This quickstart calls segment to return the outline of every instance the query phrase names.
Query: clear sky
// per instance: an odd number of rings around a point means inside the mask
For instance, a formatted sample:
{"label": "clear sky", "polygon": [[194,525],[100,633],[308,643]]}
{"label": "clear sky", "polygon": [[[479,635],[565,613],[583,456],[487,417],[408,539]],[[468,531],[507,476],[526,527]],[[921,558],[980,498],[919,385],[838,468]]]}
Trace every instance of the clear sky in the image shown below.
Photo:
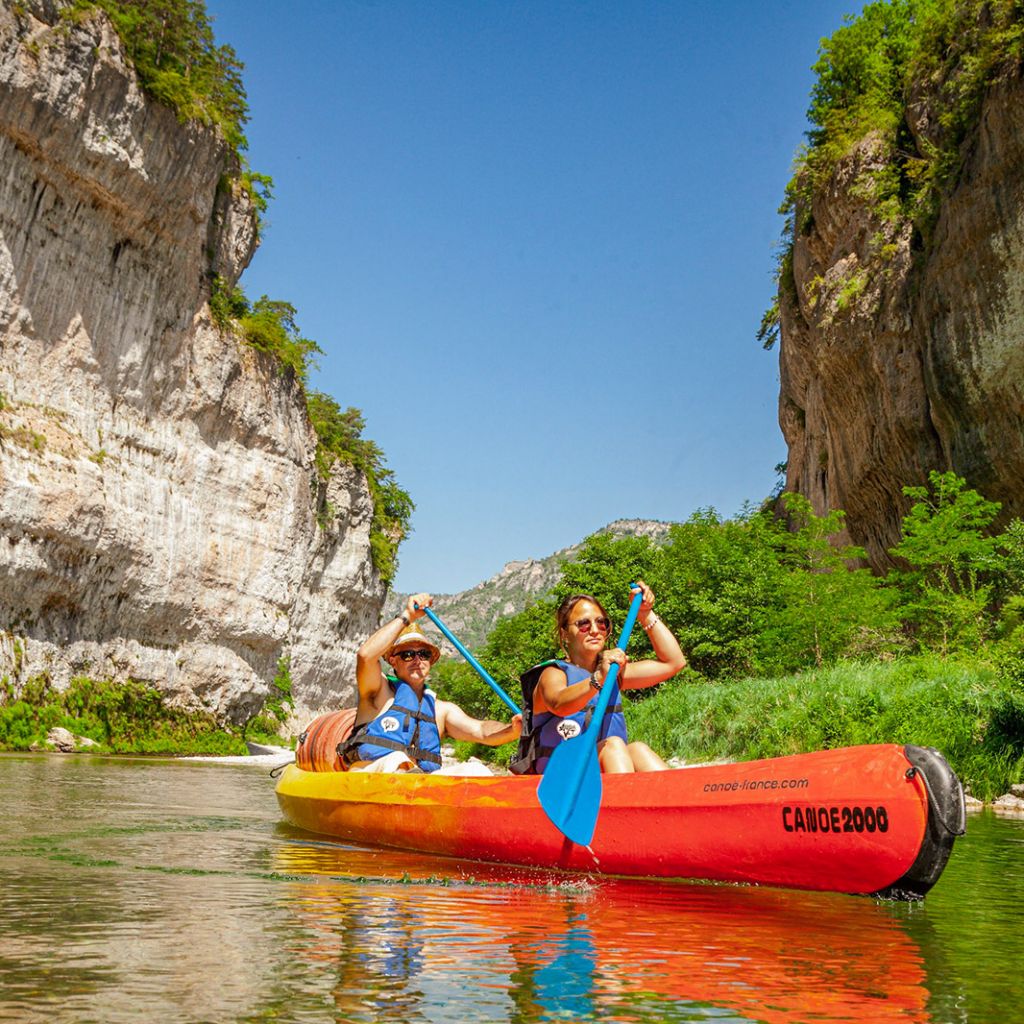
{"label": "clear sky", "polygon": [[677,0],[670,2],[311,0],[207,0],[218,42],[231,43],[247,68],[249,164],[276,181],[263,244],[241,282],[251,300],[264,293],[297,306],[299,329],[325,350],[310,385],[364,411],[367,430],[416,504],[412,533],[401,547],[398,590],[460,591],[492,576],[508,560],[546,556],[618,518],[682,519],[708,505],[727,515],[771,492],[787,450],[777,423],[778,361],[754,337],[772,294],[773,251],[782,225],[777,211],[803,131],[818,44],[861,4],[834,0]]}

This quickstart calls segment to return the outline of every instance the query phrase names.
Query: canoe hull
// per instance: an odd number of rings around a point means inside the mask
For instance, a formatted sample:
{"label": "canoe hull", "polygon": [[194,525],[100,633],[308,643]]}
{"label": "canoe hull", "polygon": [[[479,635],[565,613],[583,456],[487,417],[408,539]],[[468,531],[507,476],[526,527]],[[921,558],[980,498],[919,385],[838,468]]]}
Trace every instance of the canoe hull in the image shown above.
{"label": "canoe hull", "polygon": [[552,825],[537,801],[537,777],[465,777],[304,771],[290,764],[277,785],[277,796],[286,819],[302,829],[362,844],[386,846],[458,858],[611,875],[702,879],[918,898],[938,879],[963,824],[963,797],[959,782],[937,752],[917,747],[878,744],[767,760],[604,777],[602,806],[592,844],[584,848],[569,841]]}

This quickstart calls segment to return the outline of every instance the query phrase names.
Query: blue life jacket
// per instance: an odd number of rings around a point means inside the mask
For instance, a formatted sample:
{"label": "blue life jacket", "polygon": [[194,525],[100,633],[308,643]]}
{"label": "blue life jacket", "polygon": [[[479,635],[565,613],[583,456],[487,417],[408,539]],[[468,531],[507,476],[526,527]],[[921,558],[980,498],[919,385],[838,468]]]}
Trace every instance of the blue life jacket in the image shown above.
{"label": "blue life jacket", "polygon": [[[589,725],[600,694],[596,692],[585,706],[573,714],[559,715],[549,711],[533,712],[534,693],[541,674],[546,667],[556,666],[566,674],[566,687],[588,679],[592,673],[574,664],[560,659],[541,663],[528,670],[520,679],[522,694],[523,726],[516,758],[508,765],[515,774],[542,774],[553,751],[558,744],[582,733]],[[618,686],[616,679],[599,732],[598,742],[614,735],[627,741],[627,733]]]}
{"label": "blue life jacket", "polygon": [[436,695],[432,690],[425,688],[422,701],[418,700],[411,686],[395,677],[386,676],[394,694],[393,701],[371,721],[357,728],[349,738],[339,745],[338,753],[346,765],[361,761],[374,761],[396,750],[404,752],[425,772],[436,771],[441,765],[441,741],[436,719]]}

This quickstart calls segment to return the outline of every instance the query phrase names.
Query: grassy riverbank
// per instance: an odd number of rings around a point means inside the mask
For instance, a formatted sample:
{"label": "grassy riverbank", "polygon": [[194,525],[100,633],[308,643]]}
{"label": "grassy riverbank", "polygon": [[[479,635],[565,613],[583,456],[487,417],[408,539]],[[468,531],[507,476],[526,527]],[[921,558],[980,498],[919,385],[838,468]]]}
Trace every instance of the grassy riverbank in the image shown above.
{"label": "grassy riverbank", "polygon": [[58,726],[95,744],[87,749],[100,753],[163,755],[246,755],[245,740],[275,744],[283,742],[276,732],[276,722],[268,717],[253,718],[244,729],[232,730],[222,727],[212,715],[199,711],[188,711],[168,704],[159,690],[138,682],[116,683],[76,677],[65,691],[56,691],[43,676],[29,681],[17,696],[5,679],[0,686],[0,750],[46,749],[46,734]]}
{"label": "grassy riverbank", "polygon": [[627,712],[631,738],[641,739],[666,756],[693,762],[763,758],[851,745],[874,743],[912,743],[939,749],[975,797],[988,800],[1007,792],[1011,784],[1024,780],[1024,687],[988,667],[932,656],[923,656],[879,663],[842,662],[832,667],[776,678],[713,683],[696,677],[669,682],[650,698],[635,703]]}

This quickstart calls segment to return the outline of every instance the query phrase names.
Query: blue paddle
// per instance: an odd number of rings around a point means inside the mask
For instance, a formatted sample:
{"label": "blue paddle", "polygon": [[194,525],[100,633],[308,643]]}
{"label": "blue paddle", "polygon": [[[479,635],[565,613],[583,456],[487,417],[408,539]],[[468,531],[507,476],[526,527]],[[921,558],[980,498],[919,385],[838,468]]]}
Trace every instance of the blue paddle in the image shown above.
{"label": "blue paddle", "polygon": [[521,710],[495,681],[490,676],[471,654],[449,630],[429,607],[420,609],[420,605],[416,605],[417,610],[422,610],[431,621],[453,645],[480,676],[515,714],[520,714]]}
{"label": "blue paddle", "polygon": [[[604,715],[612,694],[619,669],[618,664],[611,664],[589,725],[582,734],[560,743],[554,749],[538,788],[538,795],[542,808],[555,826],[572,842],[585,846],[591,842],[599,813],[602,793],[601,773],[596,748]],[[625,651],[642,602],[642,593],[638,592],[633,597],[617,646]]]}

